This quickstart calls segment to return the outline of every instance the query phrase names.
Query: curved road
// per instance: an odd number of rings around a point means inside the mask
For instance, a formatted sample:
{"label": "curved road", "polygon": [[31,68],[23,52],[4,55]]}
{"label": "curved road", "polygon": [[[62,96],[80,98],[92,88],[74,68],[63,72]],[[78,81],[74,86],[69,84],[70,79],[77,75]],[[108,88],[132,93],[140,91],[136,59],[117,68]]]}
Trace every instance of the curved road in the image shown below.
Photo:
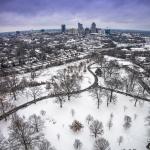
{"label": "curved road", "polygon": [[[96,63],[92,63],[94,64],[89,65],[87,68],[90,73],[94,76],[94,83],[88,87],[84,89],[78,91],[74,91],[71,93],[69,94],[77,94],[87,91],[96,87],[97,85],[99,88],[103,88],[102,89],[111,91],[121,94],[132,97],[144,100],[145,101],[146,101],[150,102],[150,99],[143,98],[138,96],[129,94],[121,91],[116,90],[112,90],[112,89],[101,86],[98,85],[98,79],[94,72],[91,70],[91,66]],[[36,103],[37,102],[50,98],[52,98],[62,95],[64,96],[68,94],[64,93],[61,93],[59,94],[53,94],[41,97],[31,101],[23,104],[11,110],[0,116],[0,120],[3,120],[4,119],[10,115],[20,110],[21,109],[25,108],[31,105]]]}

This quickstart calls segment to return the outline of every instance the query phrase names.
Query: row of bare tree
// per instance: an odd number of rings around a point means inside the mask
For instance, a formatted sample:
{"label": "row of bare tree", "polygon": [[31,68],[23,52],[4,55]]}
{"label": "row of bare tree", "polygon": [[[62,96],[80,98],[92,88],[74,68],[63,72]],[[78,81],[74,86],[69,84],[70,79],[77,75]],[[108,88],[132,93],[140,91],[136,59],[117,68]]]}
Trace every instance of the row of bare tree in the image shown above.
{"label": "row of bare tree", "polygon": [[[138,75],[133,72],[132,72],[119,64],[117,60],[113,60],[107,61],[106,60],[104,56],[105,55],[95,54],[93,58],[94,62],[99,65],[102,73],[102,76],[104,79],[105,86],[110,89],[110,91],[106,90],[103,90],[99,88],[96,88],[92,90],[93,92],[92,96],[93,96],[97,99],[98,109],[102,100],[101,99],[102,96],[106,96],[107,101],[107,105],[108,107],[109,103],[117,101],[116,100],[116,95],[112,92],[115,90],[121,90],[136,96],[146,98],[148,95],[148,94],[143,86],[140,85],[138,81]],[[136,108],[137,102],[140,102],[140,100],[136,97],[134,99],[135,102],[134,105]],[[121,67],[126,73],[126,75],[122,77],[121,74]]]}
{"label": "row of bare tree", "polygon": [[50,142],[46,140],[43,133],[42,132],[44,126],[44,122],[41,118],[41,117],[34,114],[30,116],[28,120],[24,117],[19,117],[18,115],[14,114],[11,119],[11,123],[8,129],[9,135],[8,139],[6,139],[0,132],[0,149],[3,150],[32,150],[55,150],[55,148],[51,146]]}

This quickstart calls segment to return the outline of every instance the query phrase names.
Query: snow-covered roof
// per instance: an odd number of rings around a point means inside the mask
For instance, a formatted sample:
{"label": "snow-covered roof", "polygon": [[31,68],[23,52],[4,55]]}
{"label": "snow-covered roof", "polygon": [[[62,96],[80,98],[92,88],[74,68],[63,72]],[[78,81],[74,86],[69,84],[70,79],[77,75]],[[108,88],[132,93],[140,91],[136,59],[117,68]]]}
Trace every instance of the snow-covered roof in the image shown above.
{"label": "snow-covered roof", "polygon": [[131,48],[132,51],[148,51],[144,48]]}

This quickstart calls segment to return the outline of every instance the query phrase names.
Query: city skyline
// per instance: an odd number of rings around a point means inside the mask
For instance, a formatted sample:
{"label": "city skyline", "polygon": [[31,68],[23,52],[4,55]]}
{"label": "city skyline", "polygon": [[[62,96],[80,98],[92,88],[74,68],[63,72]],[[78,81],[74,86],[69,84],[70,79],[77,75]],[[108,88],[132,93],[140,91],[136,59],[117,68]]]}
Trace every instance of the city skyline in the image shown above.
{"label": "city skyline", "polygon": [[42,28],[47,29],[56,29],[60,28],[61,24],[65,24],[69,28],[73,27],[77,27],[77,23],[80,22],[86,27],[90,26],[93,21],[97,24],[97,27],[106,28],[121,29],[150,30],[150,16],[149,18],[150,11],[149,7],[150,7],[150,0],[131,0],[133,1],[125,0],[100,0],[102,1],[94,0],[75,0],[77,1],[69,0],[57,0],[53,1],[45,0],[31,0],[33,1],[25,0],[0,0],[0,32],[3,32],[19,30],[42,29]]}

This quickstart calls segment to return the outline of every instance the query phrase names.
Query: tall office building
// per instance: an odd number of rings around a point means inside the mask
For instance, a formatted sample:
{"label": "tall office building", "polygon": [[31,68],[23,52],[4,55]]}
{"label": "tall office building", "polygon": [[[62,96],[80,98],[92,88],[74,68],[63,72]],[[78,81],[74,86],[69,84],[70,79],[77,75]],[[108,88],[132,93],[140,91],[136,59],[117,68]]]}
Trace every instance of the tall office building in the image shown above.
{"label": "tall office building", "polygon": [[111,30],[109,29],[105,29],[105,33],[106,35],[110,35],[111,34]]}
{"label": "tall office building", "polygon": [[90,29],[89,28],[85,28],[85,35],[91,34],[90,33]]}
{"label": "tall office building", "polygon": [[78,23],[78,32],[79,34],[83,34],[84,33],[84,29],[82,24],[80,23]]}
{"label": "tall office building", "polygon": [[91,33],[97,33],[96,24],[93,22],[91,26]]}
{"label": "tall office building", "polygon": [[61,26],[61,32],[64,33],[66,32],[66,26],[67,25],[63,24]]}

